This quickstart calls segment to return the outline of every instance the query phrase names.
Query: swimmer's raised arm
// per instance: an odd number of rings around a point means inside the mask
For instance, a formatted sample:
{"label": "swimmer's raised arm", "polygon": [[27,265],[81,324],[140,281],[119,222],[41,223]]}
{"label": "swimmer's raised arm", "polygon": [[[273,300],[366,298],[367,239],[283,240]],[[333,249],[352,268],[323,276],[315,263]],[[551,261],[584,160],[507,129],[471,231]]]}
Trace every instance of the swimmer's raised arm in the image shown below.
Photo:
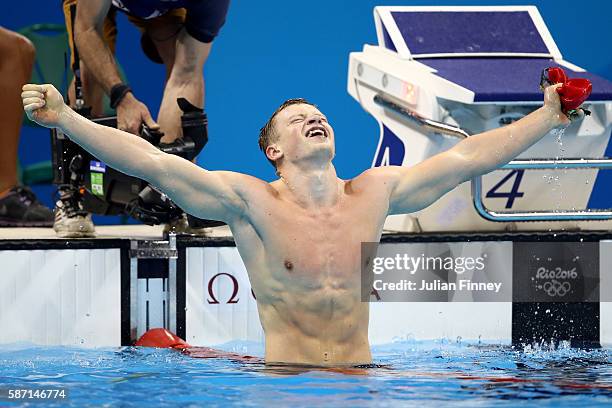
{"label": "swimmer's raised arm", "polygon": [[471,136],[444,152],[434,156],[412,167],[393,166],[376,168],[368,171],[373,176],[379,176],[388,181],[390,193],[389,214],[400,214],[414,212],[426,207],[461,183],[494,170],[506,164],[543,137],[552,129],[570,124],[569,119],[562,113],[559,96],[555,88],[561,85],[553,85],[545,89],[544,106],[512,124]]}
{"label": "swimmer's raised arm", "polygon": [[79,145],[110,166],[129,175],[143,179],[162,190],[185,211],[197,217],[230,222],[244,213],[246,206],[243,194],[265,188],[266,183],[258,179],[238,173],[229,172],[207,171],[188,161],[177,156],[164,153],[140,137],[126,132],[97,124],[81,116],[65,105],[59,92],[51,85],[38,85],[28,84],[23,87],[22,98],[24,109],[29,118],[43,126],[60,129]]}

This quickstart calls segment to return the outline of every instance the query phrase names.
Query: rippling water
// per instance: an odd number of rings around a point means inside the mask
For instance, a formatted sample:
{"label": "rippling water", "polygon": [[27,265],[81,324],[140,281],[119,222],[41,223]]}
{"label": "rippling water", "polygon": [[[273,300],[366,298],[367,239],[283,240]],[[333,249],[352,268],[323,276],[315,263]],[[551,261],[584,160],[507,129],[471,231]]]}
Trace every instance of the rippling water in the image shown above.
{"label": "rippling water", "polygon": [[[585,406],[610,405],[612,401],[612,354],[610,350],[581,351],[566,348],[555,350],[533,349],[516,350],[509,347],[468,345],[454,342],[438,341],[434,342],[403,342],[373,348],[375,361],[385,367],[344,372],[286,367],[268,368],[259,363],[246,364],[217,359],[197,359],[169,350],[133,348],[111,349],[46,348],[27,346],[0,346],[0,407],[16,403],[6,398],[7,390],[12,388],[65,389],[69,396],[64,400],[56,402],[57,406],[99,406],[103,405],[140,406],[147,404],[154,406],[327,406],[437,406]],[[225,350],[244,351],[248,346],[231,344]]]}

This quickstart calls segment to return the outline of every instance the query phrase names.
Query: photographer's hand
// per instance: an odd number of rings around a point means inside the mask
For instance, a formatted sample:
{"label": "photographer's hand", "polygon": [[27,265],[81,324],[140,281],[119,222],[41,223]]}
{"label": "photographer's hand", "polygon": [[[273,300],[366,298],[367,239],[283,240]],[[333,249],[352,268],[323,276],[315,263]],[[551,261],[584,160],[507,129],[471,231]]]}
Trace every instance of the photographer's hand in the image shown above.
{"label": "photographer's hand", "polygon": [[159,125],[153,120],[148,109],[145,104],[136,99],[131,92],[128,92],[118,105],[116,110],[117,114],[117,125],[120,130],[123,130],[133,134],[138,134],[140,127],[142,123],[146,124],[150,129],[155,130],[159,129]]}

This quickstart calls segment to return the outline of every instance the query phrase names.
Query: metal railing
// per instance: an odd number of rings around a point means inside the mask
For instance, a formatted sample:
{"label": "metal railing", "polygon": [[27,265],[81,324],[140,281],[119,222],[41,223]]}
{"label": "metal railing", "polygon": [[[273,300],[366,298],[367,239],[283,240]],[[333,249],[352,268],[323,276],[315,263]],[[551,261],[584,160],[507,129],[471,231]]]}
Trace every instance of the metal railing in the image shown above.
{"label": "metal railing", "polygon": [[[612,209],[602,210],[553,210],[531,211],[494,211],[487,208],[484,204],[482,198],[482,175],[471,180],[471,191],[473,204],[478,214],[487,220],[499,222],[538,221],[570,221],[603,220],[612,219]],[[512,161],[499,169],[512,170],[524,170],[531,169],[535,170],[554,169],[612,169],[612,159],[604,158],[580,158],[576,159],[524,159]]]}

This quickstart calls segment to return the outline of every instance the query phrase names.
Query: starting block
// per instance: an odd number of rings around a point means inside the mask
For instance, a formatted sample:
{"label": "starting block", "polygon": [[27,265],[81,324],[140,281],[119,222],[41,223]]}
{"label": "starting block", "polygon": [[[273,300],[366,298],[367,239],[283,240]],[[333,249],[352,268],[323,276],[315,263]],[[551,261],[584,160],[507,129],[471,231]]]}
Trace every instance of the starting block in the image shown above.
{"label": "starting block", "polygon": [[612,167],[612,161],[605,158],[612,129],[612,83],[564,60],[537,9],[533,6],[399,7],[375,7],[374,12],[378,45],[365,45],[362,51],[350,53],[348,91],[380,125],[380,140],[371,166],[397,165],[410,166],[448,149],[466,137],[517,121],[543,104],[543,95],[538,85],[543,68],[561,67],[572,77],[586,78],[592,82],[593,91],[585,106],[593,115],[571,125],[563,131],[554,130],[504,168],[459,186],[429,207],[416,213],[389,217],[385,226],[386,231],[414,232],[578,229],[591,230],[608,230],[612,225],[612,210],[593,208],[592,198],[597,190],[610,187],[596,181],[600,170]]}

